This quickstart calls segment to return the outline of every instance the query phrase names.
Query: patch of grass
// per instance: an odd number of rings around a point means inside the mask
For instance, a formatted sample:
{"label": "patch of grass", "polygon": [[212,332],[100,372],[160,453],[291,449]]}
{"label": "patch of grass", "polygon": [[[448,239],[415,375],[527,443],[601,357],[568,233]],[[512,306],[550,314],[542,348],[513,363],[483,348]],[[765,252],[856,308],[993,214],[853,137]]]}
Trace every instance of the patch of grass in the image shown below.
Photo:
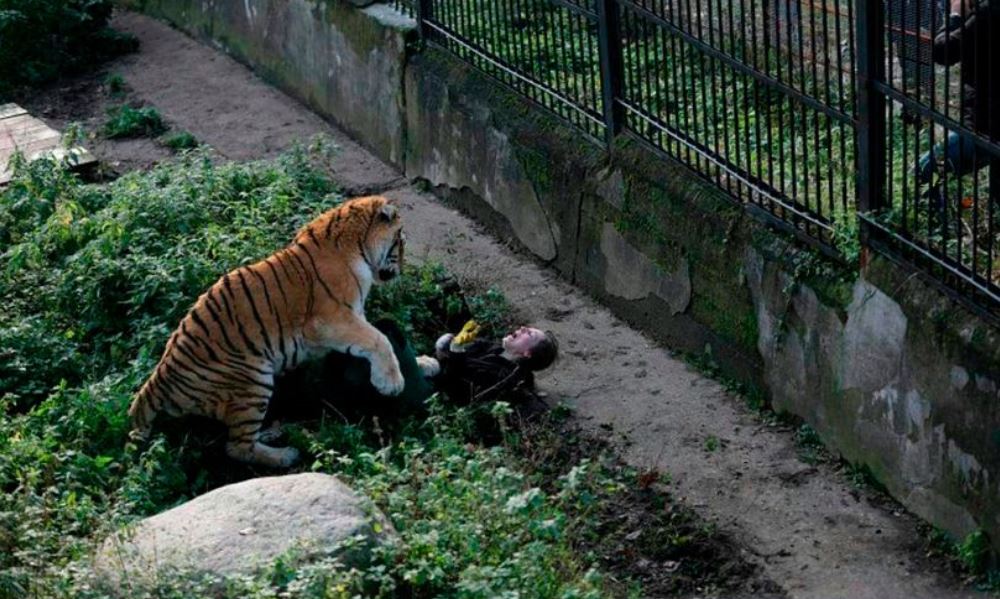
{"label": "patch of grass", "polygon": [[108,118],[103,127],[103,133],[108,138],[153,137],[161,134],[167,130],[160,113],[153,107],[134,108],[127,105],[122,105],[108,110]]}
{"label": "patch of grass", "polygon": [[496,336],[502,334],[513,325],[512,318],[512,308],[504,295],[495,288],[489,288],[481,292],[472,294],[469,299],[469,306],[482,326],[485,334]]}
{"label": "patch of grass", "polygon": [[846,463],[845,470],[845,474],[852,485],[859,489],[864,489],[871,490],[889,497],[888,491],[883,484],[879,482],[867,464],[851,463]]}
{"label": "patch of grass", "polygon": [[798,428],[795,433],[795,442],[798,449],[798,458],[807,464],[814,465],[824,461],[826,457],[825,448],[818,433],[814,428],[807,424],[803,423]]}
{"label": "patch of grass", "polygon": [[705,440],[703,445],[706,452],[713,452],[717,451],[720,447],[720,442],[719,438],[714,435],[708,435]]}
{"label": "patch of grass", "polygon": [[995,595],[1000,593],[1000,571],[991,560],[992,556],[989,540],[985,532],[981,530],[974,531],[961,540],[957,540],[951,535],[943,530],[925,525],[923,532],[927,542],[927,555],[948,561],[956,572],[964,577],[979,590]]}
{"label": "patch of grass", "polygon": [[104,79],[104,85],[109,95],[116,98],[121,97],[126,93],[126,85],[124,77],[117,73],[111,73]]}
{"label": "patch of grass", "polygon": [[180,131],[165,136],[162,140],[163,145],[175,151],[196,148],[199,144],[198,140],[190,133],[186,131]]}

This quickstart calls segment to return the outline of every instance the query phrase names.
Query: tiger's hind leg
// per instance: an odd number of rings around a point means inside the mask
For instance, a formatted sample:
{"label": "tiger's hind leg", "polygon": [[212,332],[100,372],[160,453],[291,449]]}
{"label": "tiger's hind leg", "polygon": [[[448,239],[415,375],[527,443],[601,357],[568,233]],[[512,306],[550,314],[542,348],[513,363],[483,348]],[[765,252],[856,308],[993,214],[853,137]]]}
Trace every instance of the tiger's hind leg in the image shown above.
{"label": "tiger's hind leg", "polygon": [[226,454],[235,460],[277,468],[286,468],[291,466],[298,460],[299,454],[298,450],[292,447],[278,448],[266,445],[260,442],[261,428],[267,406],[267,401],[256,400],[231,410],[225,419],[225,424],[229,427],[228,440],[226,446]]}

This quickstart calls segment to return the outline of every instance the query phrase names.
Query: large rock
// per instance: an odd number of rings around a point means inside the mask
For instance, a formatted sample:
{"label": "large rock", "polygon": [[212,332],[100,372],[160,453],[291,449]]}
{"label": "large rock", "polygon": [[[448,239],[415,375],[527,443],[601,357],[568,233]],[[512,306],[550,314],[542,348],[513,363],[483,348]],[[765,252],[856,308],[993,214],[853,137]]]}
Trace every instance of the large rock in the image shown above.
{"label": "large rock", "polygon": [[[393,531],[384,516],[366,500],[333,476],[313,473],[259,478],[219,488],[177,507],[141,521],[133,527],[106,540],[96,558],[95,569],[113,586],[123,579],[132,584],[151,581],[158,571],[177,571],[223,575],[247,573],[273,562],[276,557],[295,549],[299,559],[334,555],[351,564],[357,564],[367,557],[366,549]],[[368,540],[346,551],[337,544],[360,534]]]}

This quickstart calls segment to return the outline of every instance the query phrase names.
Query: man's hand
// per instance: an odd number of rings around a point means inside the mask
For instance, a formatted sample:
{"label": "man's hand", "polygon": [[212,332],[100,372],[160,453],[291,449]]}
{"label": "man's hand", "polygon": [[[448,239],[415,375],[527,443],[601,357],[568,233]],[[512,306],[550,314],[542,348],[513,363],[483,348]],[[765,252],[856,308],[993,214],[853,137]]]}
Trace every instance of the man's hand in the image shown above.
{"label": "man's hand", "polygon": [[963,17],[969,14],[973,9],[973,0],[951,0],[950,9],[951,14],[955,14],[963,16]]}
{"label": "man's hand", "polygon": [[459,334],[455,337],[454,342],[460,345],[464,345],[476,339],[480,330],[479,324],[474,320],[469,320],[465,325]]}

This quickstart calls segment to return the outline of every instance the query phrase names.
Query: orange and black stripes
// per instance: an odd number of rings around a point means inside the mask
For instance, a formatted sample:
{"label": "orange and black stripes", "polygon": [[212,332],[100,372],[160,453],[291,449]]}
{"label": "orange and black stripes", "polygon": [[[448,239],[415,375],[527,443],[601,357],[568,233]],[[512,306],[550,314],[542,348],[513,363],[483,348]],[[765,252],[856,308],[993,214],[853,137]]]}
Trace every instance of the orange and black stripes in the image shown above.
{"label": "orange and black stripes", "polygon": [[[129,410],[135,438],[144,438],[157,413],[204,415],[222,420],[231,429],[226,451],[235,458],[274,465],[286,464],[288,454],[259,444],[256,438],[274,390],[274,377],[325,348],[308,335],[334,329],[315,324],[355,317],[355,309],[363,307],[371,282],[364,282],[354,270],[362,263],[373,271],[364,280],[377,279],[381,269],[400,266],[394,255],[401,225],[395,209],[382,197],[357,198],[321,215],[301,230],[290,245],[260,261],[225,274],[200,297],[169,338],[158,366],[137,394]],[[374,259],[388,264],[373,264]]]}

